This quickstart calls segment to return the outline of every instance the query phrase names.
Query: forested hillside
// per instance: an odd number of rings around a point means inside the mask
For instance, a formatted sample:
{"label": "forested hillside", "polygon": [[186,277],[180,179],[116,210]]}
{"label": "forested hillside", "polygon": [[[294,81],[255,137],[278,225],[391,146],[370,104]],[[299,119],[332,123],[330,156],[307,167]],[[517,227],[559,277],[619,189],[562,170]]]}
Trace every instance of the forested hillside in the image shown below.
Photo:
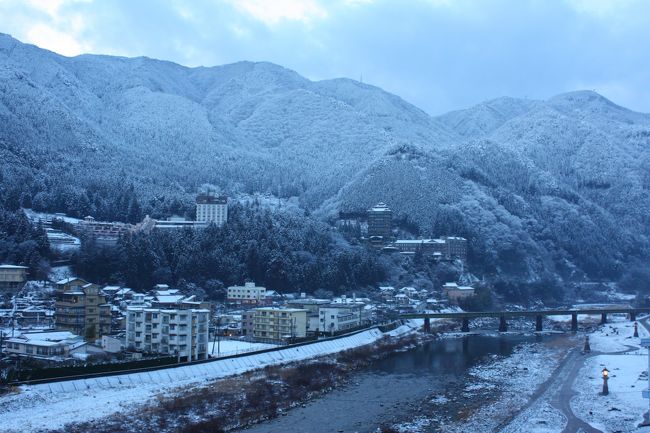
{"label": "forested hillside", "polygon": [[361,211],[382,200],[423,236],[462,235],[470,240],[470,268],[476,275],[501,283],[596,279],[614,280],[640,274],[650,256],[650,116],[625,109],[592,92],[572,92],[544,101],[502,98],[435,118],[379,88],[346,79],[313,82],[275,64],[246,62],[207,68],[189,68],[160,60],[89,55],[67,58],[20,42],[7,35],[0,35],[0,203],[10,212],[21,206],[79,216],[92,215],[99,219],[136,222],[146,214],[156,217],[192,213],[192,196],[203,183],[218,185],[227,193],[266,191],[282,197],[294,197],[313,217],[326,221],[335,218],[339,211]]}

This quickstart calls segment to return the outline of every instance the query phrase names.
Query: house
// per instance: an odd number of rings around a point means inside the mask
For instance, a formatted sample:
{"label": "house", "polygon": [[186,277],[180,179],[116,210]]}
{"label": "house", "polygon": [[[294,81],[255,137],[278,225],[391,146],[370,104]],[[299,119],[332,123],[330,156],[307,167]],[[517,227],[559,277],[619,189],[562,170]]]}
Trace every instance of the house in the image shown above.
{"label": "house", "polygon": [[230,303],[245,305],[266,305],[267,301],[267,291],[265,287],[260,286],[256,286],[254,282],[245,282],[244,286],[231,286],[227,288],[227,295],[226,300]]}
{"label": "house", "polygon": [[101,341],[101,346],[104,351],[110,353],[118,353],[122,351],[123,347],[123,340],[115,336],[103,335]]}
{"label": "house", "polygon": [[411,302],[409,298],[406,294],[402,293],[397,293],[393,298],[394,302],[399,305],[407,305]]}
{"label": "house", "polygon": [[9,265],[0,265],[0,290],[5,289],[15,290],[16,289],[21,289],[27,281],[27,275],[28,267],[23,266]]}
{"label": "house", "polygon": [[131,350],[171,355],[175,355],[184,360],[191,361],[202,359],[207,359],[207,350],[209,338],[208,329],[210,310],[204,309],[167,309],[136,307],[129,307],[127,311],[126,332],[126,347]]}
{"label": "house", "polygon": [[49,331],[47,332],[26,332],[17,337],[7,339],[5,345],[7,353],[16,355],[46,359],[61,358],[68,358],[71,354],[71,350],[83,343],[83,338],[68,331]]}
{"label": "house", "polygon": [[307,323],[307,310],[294,308],[261,307],[252,309],[254,315],[253,319],[254,323],[253,334],[254,338],[265,341],[278,342],[291,341],[306,337]]}
{"label": "house", "polygon": [[87,340],[92,341],[111,332],[111,306],[106,301],[105,297],[100,292],[100,286],[90,283],[78,278],[69,278],[56,282],[55,325],[57,330],[69,331],[75,334],[84,336]]}
{"label": "house", "polygon": [[443,284],[443,295],[447,297],[450,302],[456,302],[460,299],[463,299],[475,295],[475,288],[468,286],[458,286],[456,283],[450,282]]}

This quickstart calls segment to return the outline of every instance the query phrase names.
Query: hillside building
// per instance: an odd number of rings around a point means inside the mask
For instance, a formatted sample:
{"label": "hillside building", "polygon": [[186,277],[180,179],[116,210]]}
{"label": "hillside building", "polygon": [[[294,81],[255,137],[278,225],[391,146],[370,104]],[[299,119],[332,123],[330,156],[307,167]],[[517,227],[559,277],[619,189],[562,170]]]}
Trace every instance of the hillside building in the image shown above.
{"label": "hillside building", "polygon": [[9,265],[0,265],[0,290],[5,289],[13,290],[17,289],[21,289],[27,281],[27,273],[28,267],[23,266]]}
{"label": "hillside building", "polygon": [[57,289],[55,307],[55,325],[57,330],[66,330],[92,341],[111,332],[111,306],[106,301],[105,297],[100,292],[100,286],[90,283],[78,278],[67,278],[56,283]]}
{"label": "hillside building", "polygon": [[211,193],[204,193],[198,195],[196,198],[196,221],[200,223],[213,223],[220,227],[228,221],[228,200],[226,196],[217,196]]}
{"label": "hillside building", "polygon": [[443,295],[451,302],[456,303],[459,299],[463,299],[475,295],[475,288],[468,286],[458,286],[456,283],[450,282],[443,284]]}
{"label": "hillside building", "polygon": [[203,359],[207,359],[208,353],[208,326],[210,311],[206,309],[166,309],[135,307],[129,307],[127,311],[126,330],[126,347],[137,351],[157,353],[177,356],[184,360],[191,361]]}
{"label": "hillside building", "polygon": [[381,202],[367,210],[368,220],[368,237],[371,238],[377,237],[386,240],[390,239],[392,236],[392,211],[385,203]]}

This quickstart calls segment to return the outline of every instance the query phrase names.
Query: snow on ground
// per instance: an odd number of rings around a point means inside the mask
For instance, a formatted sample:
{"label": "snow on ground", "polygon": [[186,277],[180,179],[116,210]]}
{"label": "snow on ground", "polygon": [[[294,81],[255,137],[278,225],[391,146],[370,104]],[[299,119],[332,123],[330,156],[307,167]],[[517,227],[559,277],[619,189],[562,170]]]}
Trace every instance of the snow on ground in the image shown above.
{"label": "snow on ground", "polygon": [[58,266],[56,267],[52,267],[50,271],[49,275],[48,275],[51,281],[59,281],[70,277],[74,277],[75,275],[70,266]]}
{"label": "snow on ground", "polygon": [[219,356],[219,357],[235,355],[277,347],[277,345],[264,343],[247,342],[247,341],[227,339],[223,339],[219,342],[210,342],[208,346],[208,353],[215,357]]}
{"label": "snow on ground", "polygon": [[546,401],[539,401],[539,403],[533,405],[525,410],[503,429],[498,433],[561,433],[566,426],[567,421],[564,415],[558,410],[554,408]]}
{"label": "snow on ground", "polygon": [[[610,322],[600,327],[593,332],[589,334],[591,350],[597,352],[604,352],[609,353],[629,350],[631,346],[639,348],[639,339],[633,337],[633,328],[634,324],[628,320],[623,316],[608,316]],[[638,328],[640,336],[644,336],[648,333],[643,326],[639,325]]]}
{"label": "snow on ground", "polygon": [[136,405],[145,403],[159,394],[172,394],[178,390],[206,384],[214,380],[273,365],[310,359],[373,343],[383,338],[384,334],[376,328],[334,340],[322,341],[298,347],[289,347],[272,352],[253,354],[236,358],[222,359],[207,363],[163,369],[150,372],[128,374],[21,387],[20,392],[0,397],[0,430],[4,433],[31,432],[41,432],[62,427],[66,424],[94,420],[118,412],[132,410]]}
{"label": "snow on ground", "polygon": [[[589,358],[581,369],[573,387],[579,393],[571,402],[571,408],[576,415],[596,428],[603,431],[638,432],[650,432],[650,427],[638,428],[637,426],[643,419],[643,414],[648,411],[649,401],[643,398],[641,392],[648,387],[647,369],[648,365],[648,351],[640,347],[640,338],[633,338],[633,323],[618,321],[606,325],[593,334],[591,341],[591,349],[608,353]],[[605,396],[601,395],[603,382],[601,371],[606,367],[610,372],[609,395]],[[640,337],[648,337],[648,331],[642,326],[638,326]],[[630,348],[628,353],[616,353]]]}
{"label": "snow on ground", "polygon": [[[600,355],[588,359],[582,369],[573,387],[579,389],[579,395],[574,398],[571,403],[571,408],[576,415],[596,428],[604,432],[622,431],[620,432],[650,431],[650,427],[643,430],[637,429],[637,425],[643,420],[643,415],[648,409],[648,400],[642,398],[641,391],[647,388],[647,354],[625,355]],[[609,391],[607,396],[600,395],[602,388],[601,370],[605,367],[610,370]]]}
{"label": "snow on ground", "polygon": [[[456,433],[494,431],[506,420],[517,415],[525,406],[538,387],[547,380],[565,355],[566,351],[536,343],[519,345],[509,357],[494,356],[491,362],[475,366],[469,371],[470,381],[464,388],[463,397],[468,398],[475,395],[489,395],[496,396],[495,401],[489,401],[460,422],[446,426],[445,432]],[[563,416],[545,404],[530,411],[530,417],[523,420],[525,427],[523,431],[516,427],[518,423],[513,423],[513,430],[505,430],[510,433],[525,431],[543,433],[563,430],[549,430],[549,428],[556,428],[564,423]]]}

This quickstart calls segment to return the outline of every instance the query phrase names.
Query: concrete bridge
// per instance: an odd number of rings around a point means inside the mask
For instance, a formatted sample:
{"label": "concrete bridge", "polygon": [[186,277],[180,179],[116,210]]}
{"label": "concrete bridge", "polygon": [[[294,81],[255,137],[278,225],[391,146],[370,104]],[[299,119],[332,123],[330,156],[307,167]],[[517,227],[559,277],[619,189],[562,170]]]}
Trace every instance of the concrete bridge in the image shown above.
{"label": "concrete bridge", "polygon": [[601,319],[601,325],[607,323],[607,314],[626,314],[631,321],[635,321],[638,314],[645,313],[650,313],[650,308],[614,307],[606,307],[604,308],[572,309],[560,310],[536,310],[476,312],[440,313],[411,313],[399,315],[403,319],[424,319],[424,332],[430,332],[430,319],[457,319],[462,322],[461,329],[462,332],[469,332],[470,320],[480,318],[499,318],[499,332],[504,332],[508,331],[507,318],[529,317],[535,319],[535,331],[540,333],[543,329],[543,318],[549,316],[571,316],[571,331],[576,332],[578,328],[578,315],[600,315]]}

